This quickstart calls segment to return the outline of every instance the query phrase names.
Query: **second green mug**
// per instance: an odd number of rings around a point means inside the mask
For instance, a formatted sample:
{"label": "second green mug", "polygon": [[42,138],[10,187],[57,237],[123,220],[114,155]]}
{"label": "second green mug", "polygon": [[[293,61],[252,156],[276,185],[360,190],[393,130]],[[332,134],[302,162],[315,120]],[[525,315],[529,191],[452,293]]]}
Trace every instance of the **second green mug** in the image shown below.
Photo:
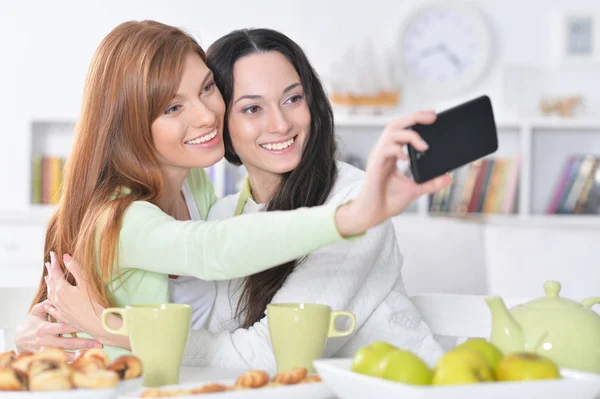
{"label": "second green mug", "polygon": [[[102,316],[102,323],[105,330],[111,333],[129,336],[133,354],[141,360],[143,367],[143,386],[152,387],[165,385],[178,384],[181,363],[191,323],[192,308],[188,305],[182,304],[141,304],[139,305],[129,305],[124,308],[109,308],[104,310]],[[113,329],[107,323],[107,316],[112,313],[120,315],[122,319],[122,325],[120,329]]]}
{"label": "second green mug", "polygon": [[[283,372],[295,367],[305,367],[310,373],[314,372],[312,361],[321,358],[327,339],[337,337],[347,336],[353,332],[355,327],[355,317],[353,313],[344,311],[332,311],[330,307],[326,305],[301,303],[280,303],[278,304],[268,304],[267,309],[267,316],[271,342],[276,362],[277,372]],[[336,320],[343,316],[348,317],[351,325],[344,331],[336,330]]]}

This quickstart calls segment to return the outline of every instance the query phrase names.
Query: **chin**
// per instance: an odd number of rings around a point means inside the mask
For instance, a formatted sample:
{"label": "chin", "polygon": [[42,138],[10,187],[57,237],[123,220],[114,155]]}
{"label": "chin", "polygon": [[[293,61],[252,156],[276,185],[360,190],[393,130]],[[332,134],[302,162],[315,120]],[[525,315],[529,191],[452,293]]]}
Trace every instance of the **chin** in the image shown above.
{"label": "chin", "polygon": [[209,153],[203,154],[202,158],[195,159],[193,163],[194,163],[193,168],[208,168],[214,165],[223,159],[224,155],[224,147],[219,150],[211,151]]}
{"label": "chin", "polygon": [[299,160],[295,161],[285,162],[281,162],[274,165],[269,165],[271,166],[267,168],[271,173],[284,174],[292,171],[297,168],[299,164]]}

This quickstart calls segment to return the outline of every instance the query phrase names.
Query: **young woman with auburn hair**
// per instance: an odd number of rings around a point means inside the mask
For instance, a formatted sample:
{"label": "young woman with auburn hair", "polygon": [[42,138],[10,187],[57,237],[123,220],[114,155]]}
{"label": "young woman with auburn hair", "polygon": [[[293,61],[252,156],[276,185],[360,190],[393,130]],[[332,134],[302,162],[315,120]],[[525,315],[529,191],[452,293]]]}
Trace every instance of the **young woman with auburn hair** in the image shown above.
{"label": "young woman with auburn hair", "polygon": [[[120,24],[102,41],[91,64],[85,89],[83,105],[71,157],[67,163],[62,196],[48,227],[44,259],[63,259],[67,267],[60,266],[71,284],[77,281],[68,269],[72,256],[82,264],[78,277],[95,308],[136,303],[169,303],[169,277],[195,278],[199,284],[206,283],[197,295],[212,300],[215,294],[214,280],[227,280],[249,276],[304,256],[319,248],[362,234],[400,212],[419,196],[437,191],[451,182],[447,175],[418,186],[396,170],[396,159],[404,158],[403,147],[407,142],[424,151],[426,145],[420,137],[405,127],[415,122],[415,117],[392,122],[383,132],[369,158],[364,184],[349,203],[320,205],[301,209],[250,214],[224,220],[205,222],[209,210],[216,200],[212,184],[203,169],[216,163],[224,156],[223,135],[225,105],[205,60],[205,54],[194,39],[179,29],[153,21],[131,22]],[[61,333],[82,331],[100,341],[111,342],[109,353],[114,356],[129,343],[116,341],[96,324],[62,326]],[[30,350],[41,344],[31,334],[42,312],[39,305],[17,334],[17,345],[20,350]],[[33,305],[43,304],[47,296],[47,273],[45,269]],[[58,337],[53,343],[69,348],[68,338]]]}

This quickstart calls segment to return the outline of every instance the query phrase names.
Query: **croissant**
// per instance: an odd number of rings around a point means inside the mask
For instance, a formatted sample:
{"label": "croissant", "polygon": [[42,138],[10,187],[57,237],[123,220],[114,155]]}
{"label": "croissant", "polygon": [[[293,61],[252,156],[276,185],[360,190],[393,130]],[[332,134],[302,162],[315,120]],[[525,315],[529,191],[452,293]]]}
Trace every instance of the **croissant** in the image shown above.
{"label": "croissant", "polygon": [[27,389],[27,374],[20,371],[9,368],[0,368],[0,391],[19,391]]}
{"label": "croissant", "polygon": [[259,370],[250,370],[241,375],[236,381],[235,385],[246,388],[258,388],[266,385],[269,381],[269,376],[266,372]]}
{"label": "croissant", "polygon": [[287,385],[296,384],[303,380],[307,375],[308,372],[306,368],[293,368],[289,370],[278,374],[273,378],[273,382]]}
{"label": "croissant", "polygon": [[108,365],[107,369],[114,371],[118,374],[121,380],[126,380],[136,378],[142,375],[142,364],[138,357],[128,355],[124,355],[117,358],[112,363]]}

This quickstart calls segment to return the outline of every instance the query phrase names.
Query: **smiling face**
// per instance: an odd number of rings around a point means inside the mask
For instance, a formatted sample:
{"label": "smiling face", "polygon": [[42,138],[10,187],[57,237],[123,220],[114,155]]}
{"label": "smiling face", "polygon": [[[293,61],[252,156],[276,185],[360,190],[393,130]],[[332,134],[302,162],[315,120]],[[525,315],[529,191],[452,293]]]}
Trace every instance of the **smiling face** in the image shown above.
{"label": "smiling face", "polygon": [[301,160],[303,150],[310,133],[311,116],[299,75],[287,58],[276,50],[264,53],[256,53],[245,56],[236,61],[233,70],[233,89],[232,102],[228,115],[228,127],[233,147],[249,174],[259,179],[279,179],[281,175],[296,168]]}
{"label": "smiling face", "polygon": [[188,172],[192,168],[203,168],[211,166],[223,158],[224,148],[222,137],[222,130],[225,107],[222,97],[214,82],[212,74],[200,56],[194,53],[189,53],[186,58],[182,77],[176,95],[163,112],[152,124],[151,129],[154,144],[161,169],[169,175],[176,171]]}

